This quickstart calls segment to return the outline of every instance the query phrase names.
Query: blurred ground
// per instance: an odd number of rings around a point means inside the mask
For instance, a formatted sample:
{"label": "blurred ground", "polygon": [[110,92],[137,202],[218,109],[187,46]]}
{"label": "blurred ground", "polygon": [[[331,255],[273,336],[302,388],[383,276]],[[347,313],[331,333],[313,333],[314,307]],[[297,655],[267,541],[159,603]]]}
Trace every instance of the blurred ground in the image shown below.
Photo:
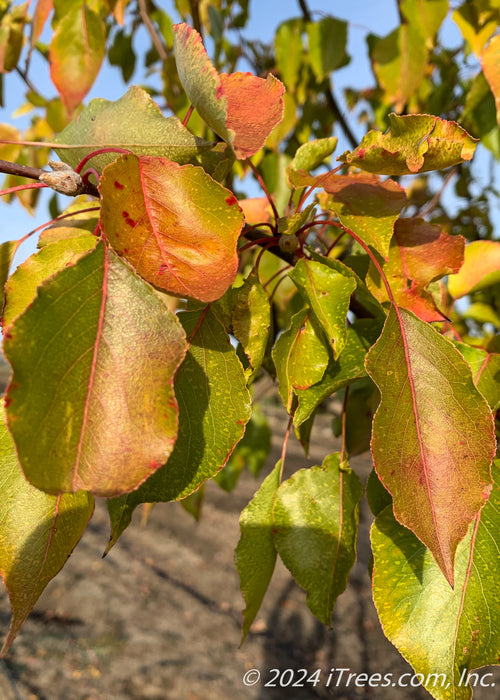
{"label": "blurred ground", "polygon": [[[243,647],[239,649],[242,600],[232,554],[239,538],[238,516],[258,486],[251,475],[244,474],[235,492],[228,495],[210,483],[199,524],[177,504],[162,504],[154,508],[146,528],[140,526],[138,517],[104,561],[101,557],[109,535],[105,504],[99,503],[89,528],[62,572],[49,584],[0,668],[0,700],[311,700],[326,698],[389,700],[418,700],[431,697],[421,689],[376,688],[334,687],[338,673],[326,688],[330,668],[345,668],[358,673],[392,673],[395,678],[412,670],[382,634],[371,598],[368,570],[370,514],[363,503],[359,555],[346,591],[336,604],[332,631],[325,628],[307,611],[304,592],[296,586],[284,566],[278,565],[260,613]],[[288,452],[286,472],[321,461],[325,454],[339,448],[331,436],[329,416],[320,416],[312,440],[312,462],[307,462],[298,443],[292,439]],[[294,681],[320,668],[319,684],[300,687],[264,687],[276,675],[270,669],[295,669]],[[277,433],[267,472],[279,457],[286,418],[281,410],[273,409],[270,420]],[[6,631],[10,619],[7,595],[3,591],[0,597],[0,627]],[[244,687],[243,675],[252,668],[261,671],[261,681],[252,687]],[[355,469],[364,481],[371,467],[368,457],[353,460]],[[499,697],[494,688],[473,695],[480,700]],[[497,689],[500,685],[500,675],[496,669]]]}

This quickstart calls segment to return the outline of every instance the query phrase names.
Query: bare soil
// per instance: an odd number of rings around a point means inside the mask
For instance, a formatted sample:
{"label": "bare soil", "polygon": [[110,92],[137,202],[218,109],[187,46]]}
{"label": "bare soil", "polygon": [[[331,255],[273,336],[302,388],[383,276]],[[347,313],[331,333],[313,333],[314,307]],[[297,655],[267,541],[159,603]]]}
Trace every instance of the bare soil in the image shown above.
{"label": "bare soil", "polygon": [[[278,565],[261,610],[244,645],[239,649],[242,600],[232,555],[239,538],[238,515],[258,487],[252,476],[244,473],[234,493],[228,494],[209,483],[201,519],[198,523],[176,503],[155,506],[146,527],[140,525],[140,514],[105,560],[101,556],[110,535],[105,504],[99,503],[86,533],[62,572],[47,587],[5,661],[0,664],[0,700],[272,700],[284,698],[303,700],[330,698],[388,700],[399,699],[418,700],[431,697],[421,688],[371,688],[342,683],[335,687],[338,672],[326,687],[330,670],[344,668],[357,673],[392,673],[395,679],[412,670],[383,635],[371,597],[368,567],[370,553],[367,533],[372,519],[366,506],[362,507],[359,556],[345,593],[337,601],[331,631],[315,620],[305,606],[305,595],[282,565]],[[331,436],[328,417],[319,420],[312,439],[312,462],[305,459],[301,445],[292,440],[288,451],[287,468],[289,472],[311,463],[320,463],[325,454],[339,448]],[[265,685],[277,674],[270,669],[293,669],[296,684],[305,675],[320,669],[317,685],[303,681],[305,687],[273,687]],[[270,470],[280,455],[285,415],[276,409],[270,419],[277,435],[266,471]],[[0,626],[6,631],[10,617],[7,594],[0,596]],[[372,467],[367,456],[353,460],[353,467],[364,480]],[[262,678],[255,686],[245,687],[242,676],[251,669],[258,669]],[[500,697],[493,688],[473,695],[480,700]],[[495,680],[500,688],[500,675],[497,668]],[[281,679],[287,685],[291,671]]]}

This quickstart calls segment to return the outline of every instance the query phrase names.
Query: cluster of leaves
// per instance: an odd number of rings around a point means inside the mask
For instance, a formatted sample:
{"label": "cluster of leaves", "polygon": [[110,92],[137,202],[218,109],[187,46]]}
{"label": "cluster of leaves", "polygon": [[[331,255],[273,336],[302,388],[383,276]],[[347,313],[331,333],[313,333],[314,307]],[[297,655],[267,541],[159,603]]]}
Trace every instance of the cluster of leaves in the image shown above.
{"label": "cluster of leaves", "polygon": [[[437,32],[448,11],[447,0],[402,0],[400,26],[386,38],[367,38],[377,86],[363,95],[347,94],[374,128],[357,145],[330,89],[329,74],[347,63],[345,21],[330,16],[314,21],[304,1],[301,16],[282,23],[273,48],[240,40],[240,50],[263,77],[232,70],[239,54],[226,37],[247,23],[248,2],[176,3],[182,18],[211,31],[215,60],[209,60],[200,33],[184,22],[171,27],[165,12],[141,2],[131,10],[126,2],[55,3],[39,0],[29,23],[27,7],[5,9],[0,32],[4,72],[18,68],[24,25],[30,26],[29,56],[36,51],[47,58],[59,97],[48,101],[31,91],[27,98],[38,111],[24,141],[12,127],[3,126],[6,158],[36,167],[51,144],[64,165],[41,177],[34,190],[16,189],[11,174],[8,183],[22,198],[47,185],[67,193],[67,178],[98,197],[79,196],[39,237],[39,250],[8,276],[17,241],[1,244],[3,349],[12,371],[0,428],[1,515],[0,570],[13,607],[12,623],[2,650],[5,654],[46,584],[60,570],[91,518],[95,497],[107,498],[111,528],[108,551],[118,540],[139,504],[178,501],[198,516],[205,482],[212,478],[231,491],[246,464],[258,476],[269,450],[269,428],[252,394],[263,374],[272,375],[290,419],[282,456],[243,512],[236,562],[244,598],[243,639],[247,635],[268,587],[278,554],[306,593],[309,610],[327,626],[355,559],[362,484],[347,459],[371,447],[375,467],[365,489],[372,512],[373,595],[385,633],[420,674],[445,674],[451,685],[427,688],[435,698],[470,698],[471,689],[458,683],[463,671],[499,661],[500,643],[497,595],[500,481],[496,456],[495,415],[500,406],[498,327],[500,242],[471,231],[459,210],[453,221],[431,186],[443,187],[457,174],[457,194],[470,199],[475,177],[469,166],[478,141],[452,118],[459,114],[496,157],[498,140],[495,100],[500,100],[499,39],[493,36],[499,11],[492,0],[467,2],[453,14],[471,51],[482,58],[477,74],[460,82],[461,97],[448,87],[458,60],[436,42]],[[129,79],[132,36],[141,19],[153,38],[147,65],[161,65],[163,85],[159,92],[176,116],[165,117],[146,90],[133,86],[115,103],[101,98],[81,106],[106,54]],[[286,441],[292,426],[307,451],[314,419],[326,400],[335,395],[343,398],[342,452],[326,455],[322,465],[299,470],[283,481]],[[245,200],[233,183],[250,168],[267,196]],[[338,122],[351,144],[332,171],[327,164],[339,145],[330,130]],[[38,41],[52,9],[53,36],[48,51]],[[44,148],[30,149],[25,140],[44,138]],[[472,301],[462,314],[454,304],[465,297]],[[480,220],[490,199],[477,203]]]}

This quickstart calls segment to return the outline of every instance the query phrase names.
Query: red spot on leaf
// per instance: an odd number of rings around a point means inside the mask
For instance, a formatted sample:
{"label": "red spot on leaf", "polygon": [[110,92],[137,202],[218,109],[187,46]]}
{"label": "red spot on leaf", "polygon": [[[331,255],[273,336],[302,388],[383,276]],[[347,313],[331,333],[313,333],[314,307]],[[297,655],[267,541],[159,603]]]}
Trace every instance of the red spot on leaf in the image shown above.
{"label": "red spot on leaf", "polygon": [[243,425],[244,423],[244,421],[242,420],[237,420],[237,424],[239,425]]}
{"label": "red spot on leaf", "polygon": [[117,181],[115,181],[114,184],[115,188],[122,190],[124,189],[124,185]]}
{"label": "red spot on leaf", "polygon": [[155,460],[151,460],[150,463],[150,469],[153,471],[159,469],[162,465],[161,463]]}
{"label": "red spot on leaf", "polygon": [[4,399],[4,407],[7,408],[12,402],[12,398],[6,396]]}
{"label": "red spot on leaf", "polygon": [[168,268],[168,265],[164,263],[165,264],[161,264],[159,269],[158,271],[158,275],[160,275],[166,272]]}
{"label": "red spot on leaf", "polygon": [[366,149],[359,149],[358,154],[359,159],[364,159],[366,154]]}
{"label": "red spot on leaf", "polygon": [[225,199],[226,205],[227,203],[230,207],[231,206],[237,203],[237,200],[235,196],[233,194]]}

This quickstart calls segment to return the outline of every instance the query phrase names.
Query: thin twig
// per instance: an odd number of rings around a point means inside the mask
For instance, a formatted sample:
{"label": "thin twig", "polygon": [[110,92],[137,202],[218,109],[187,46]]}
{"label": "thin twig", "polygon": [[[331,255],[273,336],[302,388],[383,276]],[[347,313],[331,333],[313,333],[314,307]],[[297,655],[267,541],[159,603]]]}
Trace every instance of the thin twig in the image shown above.
{"label": "thin twig", "polygon": [[150,35],[153,45],[157,52],[161,61],[164,63],[168,60],[168,55],[162,42],[162,40],[149,16],[146,4],[146,0],[139,0],[138,4],[139,8],[139,14],[145,27]]}
{"label": "thin twig", "polygon": [[191,14],[193,22],[193,26],[200,35],[203,36],[200,16],[199,11],[199,0],[190,0],[190,4]]}
{"label": "thin twig", "polygon": [[452,179],[458,172],[458,166],[454,166],[448,173],[444,179],[441,188],[435,194],[432,198],[421,210],[418,214],[419,217],[423,217],[431,213],[435,209],[438,204],[441,197],[444,191]]}
{"label": "thin twig", "polygon": [[[325,90],[325,96],[329,107],[331,111],[340,125],[352,148],[356,148],[359,143],[346,121],[331,90],[329,85]],[[311,15],[306,0],[298,0],[305,22],[311,22]]]}

